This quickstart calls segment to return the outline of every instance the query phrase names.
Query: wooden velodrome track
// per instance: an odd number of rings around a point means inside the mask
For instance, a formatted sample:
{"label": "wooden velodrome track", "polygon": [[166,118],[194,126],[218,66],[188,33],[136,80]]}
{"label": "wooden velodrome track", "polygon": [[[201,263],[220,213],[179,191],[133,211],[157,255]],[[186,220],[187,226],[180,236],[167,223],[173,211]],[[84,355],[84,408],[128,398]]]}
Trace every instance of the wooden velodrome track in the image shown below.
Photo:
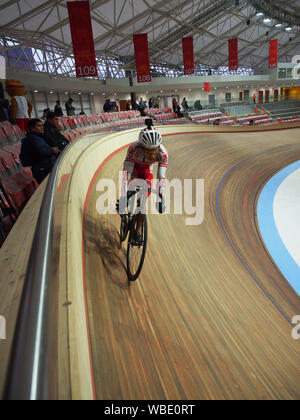
{"label": "wooden velodrome track", "polygon": [[[235,133],[215,133],[222,127],[200,127],[196,130],[214,131],[209,133],[174,135],[163,138],[170,157],[168,179],[205,178],[205,219],[200,226],[185,226],[185,215],[150,215],[148,249],[142,274],[136,283],[128,284],[125,271],[125,247],[119,247],[119,215],[98,215],[95,203],[101,193],[95,190],[99,179],[112,178],[117,181],[126,151],[122,150],[107,161],[91,185],[84,210],[83,205],[89,181],[106,155],[91,153],[89,149],[105,151],[105,147],[93,149],[95,143],[102,142],[106,134],[94,133],[74,141],[63,163],[55,197],[53,259],[59,286],[55,319],[49,328],[59,337],[51,359],[53,388],[48,394],[51,399],[88,399],[93,397],[103,399],[300,399],[299,341],[293,340],[291,319],[300,313],[300,299],[282,276],[266,250],[258,231],[256,219],[256,200],[263,185],[277,171],[300,158],[300,129]],[[0,340],[0,396],[2,394],[16,320],[35,226],[46,184],[43,183],[25,208],[0,251],[0,312],[7,320],[7,340]],[[109,152],[134,140],[130,132],[112,135],[107,148]],[[164,133],[195,130],[190,126],[161,128]],[[85,318],[83,284],[86,290],[87,325]],[[83,254],[85,268],[82,280],[81,258]],[[86,335],[88,325],[90,352]],[[76,161],[75,171],[68,172]],[[262,129],[254,126],[253,131]]]}
{"label": "wooden velodrome track", "polygon": [[[300,399],[300,381],[299,342],[291,338],[291,318],[300,313],[300,299],[279,271],[266,250],[258,231],[256,216],[256,201],[261,187],[275,172],[300,158],[300,129],[286,131],[233,134],[210,133],[168,136],[164,140],[170,161],[167,175],[169,179],[205,178],[205,220],[200,226],[185,226],[184,215],[150,215],[148,246],[144,268],[138,282],[128,285],[124,266],[126,259],[125,247],[119,248],[119,215],[99,215],[96,210],[96,201],[99,196],[95,182],[91,190],[84,221],[85,225],[84,250],[89,330],[90,334],[92,365],[96,399]],[[101,170],[98,178],[111,178],[117,181],[126,151],[122,150],[112,157]]]}

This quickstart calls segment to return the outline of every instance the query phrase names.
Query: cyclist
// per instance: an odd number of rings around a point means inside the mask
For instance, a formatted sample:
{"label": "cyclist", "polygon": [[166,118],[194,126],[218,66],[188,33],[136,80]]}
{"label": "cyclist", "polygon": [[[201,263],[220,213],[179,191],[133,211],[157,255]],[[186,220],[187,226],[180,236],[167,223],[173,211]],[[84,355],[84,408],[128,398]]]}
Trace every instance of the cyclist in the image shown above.
{"label": "cyclist", "polygon": [[[126,158],[124,162],[123,175],[122,196],[127,198],[127,206],[130,197],[132,194],[128,189],[129,183],[135,179],[142,179],[146,181],[150,189],[152,187],[153,175],[153,166],[157,161],[158,165],[157,177],[159,181],[159,193],[158,210],[161,214],[165,211],[164,198],[164,193],[166,173],[168,165],[168,154],[166,149],[162,144],[162,138],[160,132],[152,126],[153,124],[152,119],[146,120],[147,128],[141,130],[138,141],[132,144],[128,149]],[[135,241],[136,245],[142,244],[141,230],[142,216],[140,213],[138,216]],[[119,200],[117,203],[117,210],[119,213]],[[150,190],[147,195],[150,196]]]}

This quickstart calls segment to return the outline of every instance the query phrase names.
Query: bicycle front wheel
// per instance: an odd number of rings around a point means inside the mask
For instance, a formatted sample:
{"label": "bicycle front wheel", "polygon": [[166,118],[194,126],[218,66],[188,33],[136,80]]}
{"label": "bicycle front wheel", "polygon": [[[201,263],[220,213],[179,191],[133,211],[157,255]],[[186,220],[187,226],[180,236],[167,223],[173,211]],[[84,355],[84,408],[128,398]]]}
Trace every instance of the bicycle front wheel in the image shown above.
{"label": "bicycle front wheel", "polygon": [[127,250],[127,274],[130,281],[135,281],[139,276],[143,266],[146,252],[148,231],[147,218],[145,214],[142,215],[141,235],[142,239],[141,244],[135,246],[135,236],[137,225],[137,219],[138,215],[135,215],[132,220],[132,223],[129,236]]}
{"label": "bicycle front wheel", "polygon": [[128,225],[128,216],[126,213],[125,215],[121,215],[120,236],[120,240],[121,242],[125,241],[125,240],[127,236],[129,226]]}

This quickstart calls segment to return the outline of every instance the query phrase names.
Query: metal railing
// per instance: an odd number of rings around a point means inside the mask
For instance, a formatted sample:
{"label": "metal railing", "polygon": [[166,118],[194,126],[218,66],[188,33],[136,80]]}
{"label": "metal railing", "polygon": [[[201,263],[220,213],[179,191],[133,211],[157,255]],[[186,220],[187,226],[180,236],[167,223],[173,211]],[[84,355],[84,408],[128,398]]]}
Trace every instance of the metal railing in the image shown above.
{"label": "metal railing", "polygon": [[56,163],[49,177],[43,199],[34,236],[25,278],[22,296],[18,314],[3,397],[4,400],[38,400],[49,399],[49,395],[56,393],[55,388],[57,384],[52,380],[55,370],[49,359],[54,357],[50,349],[55,349],[58,338],[53,313],[57,312],[59,283],[58,276],[53,276],[52,261],[53,224],[54,194],[60,163],[68,148],[66,148]]}

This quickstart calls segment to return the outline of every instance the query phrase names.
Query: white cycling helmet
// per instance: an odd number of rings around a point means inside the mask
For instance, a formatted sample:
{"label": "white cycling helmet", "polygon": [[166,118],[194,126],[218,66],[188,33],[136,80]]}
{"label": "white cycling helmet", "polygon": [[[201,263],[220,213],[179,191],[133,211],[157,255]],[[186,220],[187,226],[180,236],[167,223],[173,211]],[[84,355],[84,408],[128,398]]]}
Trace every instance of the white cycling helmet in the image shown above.
{"label": "white cycling helmet", "polygon": [[139,135],[139,141],[143,147],[147,148],[148,149],[156,149],[160,146],[162,142],[162,138],[160,133],[156,128],[152,127],[150,128],[146,128],[141,131]]}

